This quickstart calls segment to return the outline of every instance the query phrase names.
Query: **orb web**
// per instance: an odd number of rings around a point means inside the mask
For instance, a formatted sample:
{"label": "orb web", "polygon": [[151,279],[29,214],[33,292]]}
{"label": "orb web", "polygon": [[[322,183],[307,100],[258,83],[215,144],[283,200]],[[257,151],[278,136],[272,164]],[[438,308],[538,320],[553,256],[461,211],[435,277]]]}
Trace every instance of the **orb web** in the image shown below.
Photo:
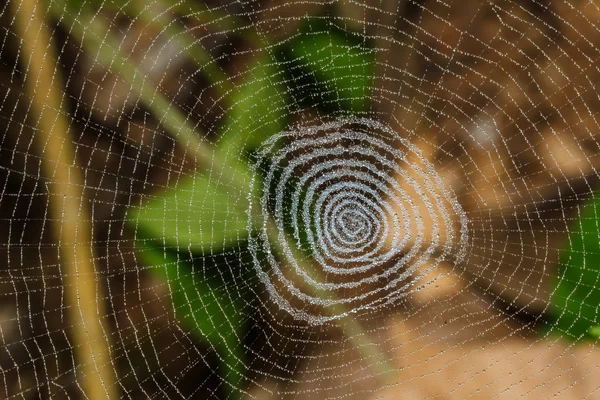
{"label": "orb web", "polygon": [[449,398],[597,398],[600,330],[599,204],[598,83],[600,4],[586,0],[291,0],[195,0],[134,2],[117,0],[23,0],[5,2],[0,9],[0,375],[0,398],[346,399]]}
{"label": "orb web", "polygon": [[[467,222],[465,213],[450,192],[436,193],[435,188],[443,188],[443,183],[433,167],[412,144],[378,121],[361,118],[340,118],[332,122],[303,127],[271,136],[258,150],[253,168],[258,183],[251,185],[251,198],[248,213],[249,249],[259,278],[277,305],[297,318],[316,324],[335,319],[341,315],[311,315],[304,310],[309,305],[330,306],[336,304],[350,304],[344,315],[393,303],[410,291],[411,277],[423,275],[422,264],[427,263],[426,272],[430,274],[438,262],[459,262],[466,252],[467,236]],[[431,241],[424,237],[423,218],[432,220]],[[419,210],[409,192],[426,201],[426,207]],[[305,305],[295,307],[282,292],[288,293]],[[414,154],[423,164],[410,165],[408,153]],[[355,296],[344,297],[343,289],[353,289]],[[284,261],[275,259],[276,248],[283,253]],[[296,256],[309,266],[307,271],[297,263]],[[452,216],[459,222],[457,232]],[[312,294],[310,290],[323,291],[318,295]],[[370,284],[371,290],[360,290]],[[255,234],[255,226],[263,227]],[[289,278],[283,271],[293,274]]]}

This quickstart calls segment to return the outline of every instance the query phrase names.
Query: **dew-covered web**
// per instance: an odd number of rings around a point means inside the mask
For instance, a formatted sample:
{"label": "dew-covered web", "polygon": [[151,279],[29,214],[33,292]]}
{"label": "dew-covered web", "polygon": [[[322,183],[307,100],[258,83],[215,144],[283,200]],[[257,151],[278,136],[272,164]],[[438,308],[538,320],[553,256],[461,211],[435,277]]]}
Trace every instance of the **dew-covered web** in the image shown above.
{"label": "dew-covered web", "polygon": [[600,364],[600,228],[597,221],[600,113],[600,4],[586,0],[454,0],[226,1],[18,0],[1,6],[0,80],[0,398],[389,399],[444,398],[600,398],[597,375]]}

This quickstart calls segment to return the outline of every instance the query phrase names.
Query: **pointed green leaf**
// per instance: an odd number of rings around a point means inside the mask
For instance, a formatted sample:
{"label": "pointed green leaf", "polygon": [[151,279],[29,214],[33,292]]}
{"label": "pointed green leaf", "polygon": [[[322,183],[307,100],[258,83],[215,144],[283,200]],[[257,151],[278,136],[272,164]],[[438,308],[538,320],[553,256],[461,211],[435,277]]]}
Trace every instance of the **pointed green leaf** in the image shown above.
{"label": "pointed green leaf", "polygon": [[243,156],[256,148],[265,140],[272,135],[281,132],[285,127],[285,119],[287,115],[286,88],[282,81],[282,75],[278,68],[274,59],[265,51],[255,57],[253,67],[246,72],[242,83],[233,96],[233,103],[227,113],[227,119],[218,143],[219,148],[224,152],[228,158],[237,161],[244,160]]}
{"label": "pointed green leaf", "polygon": [[596,193],[581,209],[581,213],[569,231],[568,239],[564,248],[561,253],[561,264],[552,291],[551,301],[552,313],[555,319],[554,331],[571,339],[576,339],[583,335],[590,335],[590,328],[600,324],[600,194]]}
{"label": "pointed green leaf", "polygon": [[211,345],[219,355],[221,360],[220,374],[227,383],[226,391],[230,393],[232,398],[239,398],[239,391],[244,379],[244,364],[243,338],[245,327],[245,319],[244,312],[245,302],[239,289],[229,287],[233,283],[214,277],[208,277],[202,273],[204,258],[190,259],[189,255],[164,250],[160,247],[154,247],[141,241],[135,244],[139,254],[151,273],[167,283],[175,315],[185,329],[202,341]]}
{"label": "pointed green leaf", "polygon": [[331,97],[339,101],[341,108],[352,111],[363,111],[367,109],[373,80],[375,55],[374,50],[369,48],[363,43],[359,43],[353,38],[334,27],[324,27],[317,23],[317,28],[310,28],[305,32],[293,39],[289,46],[293,57],[313,73],[318,80],[322,81],[331,93]]}
{"label": "pointed green leaf", "polygon": [[156,197],[149,199],[140,207],[130,211],[129,220],[142,235],[174,248],[187,249],[200,254],[217,253],[247,237],[247,194],[243,193],[208,173],[202,173],[178,182],[175,187],[167,189]]}

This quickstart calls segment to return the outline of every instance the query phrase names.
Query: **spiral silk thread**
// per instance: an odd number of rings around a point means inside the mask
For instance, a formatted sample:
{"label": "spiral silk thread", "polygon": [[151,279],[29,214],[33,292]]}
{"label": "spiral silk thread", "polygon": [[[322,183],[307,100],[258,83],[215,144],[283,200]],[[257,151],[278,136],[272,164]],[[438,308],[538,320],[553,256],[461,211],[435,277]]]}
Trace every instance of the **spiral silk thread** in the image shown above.
{"label": "spiral silk thread", "polygon": [[[445,188],[433,165],[422,156],[418,148],[381,123],[365,118],[346,117],[316,126],[302,127],[275,135],[261,145],[254,163],[248,214],[249,248],[257,274],[275,303],[298,319],[319,324],[356,312],[384,306],[400,299],[410,291],[412,276],[425,274],[442,261],[460,262],[466,254],[468,218],[453,194]],[[322,315],[313,311],[310,305],[331,306],[346,303],[346,313]],[[432,222],[432,235],[425,235],[424,219]],[[317,274],[306,271],[300,266],[308,262],[316,268]],[[428,215],[423,215],[423,208],[417,207],[415,195],[425,204]],[[272,243],[274,237],[281,242]],[[282,255],[274,249],[282,249]],[[307,285],[315,290],[306,290]]]}

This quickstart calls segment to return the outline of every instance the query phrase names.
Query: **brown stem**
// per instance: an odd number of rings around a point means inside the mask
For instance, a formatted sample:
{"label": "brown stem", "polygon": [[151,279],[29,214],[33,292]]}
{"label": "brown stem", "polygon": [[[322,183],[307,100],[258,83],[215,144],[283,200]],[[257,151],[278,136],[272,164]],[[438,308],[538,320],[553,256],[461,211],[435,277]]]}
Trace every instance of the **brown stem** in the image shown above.
{"label": "brown stem", "polygon": [[69,124],[64,115],[62,87],[56,70],[57,66],[49,33],[40,11],[42,3],[35,0],[22,0],[18,2],[12,2],[18,35],[22,40],[21,60],[25,71],[25,88],[31,99],[31,121],[38,133],[37,142],[48,181],[50,211],[59,222],[51,224],[59,246],[59,254],[65,273],[65,286],[69,316],[72,326],[76,362],[79,366],[81,387],[88,399],[108,399],[117,397],[113,367],[110,356],[109,335],[101,322],[105,314],[101,286],[96,278],[89,220],[83,201],[83,184],[78,172],[73,166],[74,153],[69,136]]}

